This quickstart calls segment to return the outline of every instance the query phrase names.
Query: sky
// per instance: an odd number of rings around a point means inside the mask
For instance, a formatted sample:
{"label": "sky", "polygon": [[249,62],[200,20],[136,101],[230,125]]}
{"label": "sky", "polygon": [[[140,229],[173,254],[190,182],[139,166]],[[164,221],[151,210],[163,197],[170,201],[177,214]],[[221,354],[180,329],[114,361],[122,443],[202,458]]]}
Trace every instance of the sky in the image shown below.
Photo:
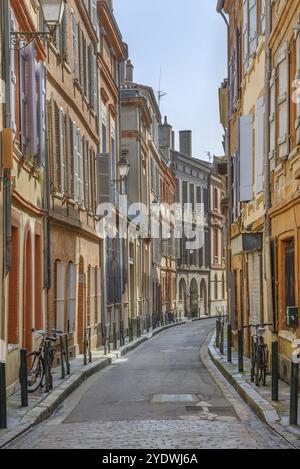
{"label": "sky", "polygon": [[209,160],[205,153],[220,155],[224,154],[222,143],[223,130],[219,118],[218,89],[220,84],[227,75],[227,34],[224,21],[216,11],[217,0],[139,0],[114,0],[114,13],[125,41],[129,47],[129,54],[135,68],[133,81],[150,86],[156,91],[160,89],[168,94],[161,101],[161,116],[168,115],[168,120],[176,132],[180,130],[193,130],[193,156]]}

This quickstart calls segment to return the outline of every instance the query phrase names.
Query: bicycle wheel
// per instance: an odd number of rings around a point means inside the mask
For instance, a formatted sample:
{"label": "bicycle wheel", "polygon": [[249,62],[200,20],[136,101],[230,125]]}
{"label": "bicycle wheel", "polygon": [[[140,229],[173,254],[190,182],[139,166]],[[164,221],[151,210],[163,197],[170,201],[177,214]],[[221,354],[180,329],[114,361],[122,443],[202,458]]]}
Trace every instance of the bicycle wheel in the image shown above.
{"label": "bicycle wheel", "polygon": [[268,352],[267,347],[265,344],[261,351],[262,357],[261,370],[262,376],[262,380],[261,378],[264,388],[266,385],[266,381],[268,373]]}
{"label": "bicycle wheel", "polygon": [[251,382],[254,383],[255,381],[255,376],[256,358],[256,344],[255,344],[252,339],[251,348]]}
{"label": "bicycle wheel", "polygon": [[27,355],[27,383],[29,393],[33,393],[39,389],[42,385],[44,374],[44,364],[42,358],[40,354],[36,352],[33,352]]}

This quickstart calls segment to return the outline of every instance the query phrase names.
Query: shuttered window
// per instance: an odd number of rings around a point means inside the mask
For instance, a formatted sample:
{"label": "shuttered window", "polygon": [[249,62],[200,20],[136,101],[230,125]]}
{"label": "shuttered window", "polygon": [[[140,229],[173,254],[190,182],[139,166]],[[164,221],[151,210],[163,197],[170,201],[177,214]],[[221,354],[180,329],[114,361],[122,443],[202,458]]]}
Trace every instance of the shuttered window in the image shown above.
{"label": "shuttered window", "polygon": [[257,6],[258,0],[249,0],[249,48],[250,54],[251,56],[255,54],[256,52],[257,47],[258,43],[258,4]]}
{"label": "shuttered window", "polygon": [[38,167],[44,167],[45,163],[46,147],[46,105],[45,70],[45,66],[40,61],[37,67],[38,93],[38,128]]}
{"label": "shuttered window", "polygon": [[62,108],[60,108],[59,113],[59,140],[60,162],[60,190],[61,194],[65,194],[66,190],[66,176],[65,155],[65,126],[64,113]]}
{"label": "shuttered window", "polygon": [[84,136],[83,139],[83,149],[84,169],[84,204],[86,208],[90,208],[89,189],[89,164],[88,157],[89,149],[89,145]]}
{"label": "shuttered window", "polygon": [[82,193],[83,185],[82,181],[83,167],[83,142],[82,142],[80,129],[77,129],[77,172],[78,170],[77,179],[77,199],[78,203],[82,204],[82,199],[83,195]]}
{"label": "shuttered window", "polygon": [[[10,84],[9,88],[10,92],[10,126],[14,133],[16,132],[16,82],[15,59],[15,51],[12,47],[9,51],[9,68]],[[10,19],[10,23],[11,31],[16,31],[14,18],[11,15]]]}
{"label": "shuttered window", "polygon": [[55,325],[56,329],[65,332],[65,280],[66,268],[65,264],[60,262],[56,262],[56,282],[55,295],[56,317],[56,323]]}
{"label": "shuttered window", "polygon": [[88,322],[90,326],[94,326],[96,321],[95,322],[96,316],[95,317],[96,310],[96,282],[95,284],[96,276],[96,269],[93,267],[89,267],[89,315]]}
{"label": "shuttered window", "polygon": [[57,151],[56,130],[56,108],[54,98],[52,94],[50,103],[51,119],[51,157],[52,163],[51,167],[52,171],[52,180],[53,190],[56,191],[58,183],[57,178]]}
{"label": "shuttered window", "polygon": [[245,116],[241,116],[240,120],[239,131],[240,135],[239,136],[239,158],[240,162],[239,173],[240,177],[239,186],[240,202],[248,202],[252,200],[253,194],[253,116],[254,115],[250,114]]}
{"label": "shuttered window", "polygon": [[75,331],[76,325],[75,327],[76,321],[76,302],[77,280],[77,268],[75,264],[69,262],[68,269],[68,279],[67,300],[67,304],[68,326],[68,333],[72,333]]}
{"label": "shuttered window", "polygon": [[243,55],[244,71],[245,74],[247,70],[249,63],[249,31],[248,26],[249,28],[249,23],[248,18],[249,20],[248,0],[243,0],[243,48],[244,52]]}
{"label": "shuttered window", "polygon": [[276,141],[276,121],[275,117],[276,113],[276,71],[277,70],[273,69],[271,78],[270,83],[270,114],[269,118],[270,130],[270,151],[269,158],[271,159],[275,157]]}
{"label": "shuttered window", "polygon": [[73,49],[73,72],[74,78],[75,80],[79,80],[79,48],[78,31],[78,27],[76,17],[74,12],[72,12],[72,29]]}
{"label": "shuttered window", "polygon": [[[297,133],[296,138],[296,143],[299,144],[300,142],[300,33],[299,29],[296,35],[296,74],[295,78],[296,82],[296,89],[294,99],[296,102],[296,115],[295,128]],[[300,20],[299,18],[298,27],[300,27]]]}
{"label": "shuttered window", "polygon": [[264,142],[264,99],[263,97],[258,100],[256,110],[256,193],[258,194],[263,191],[263,174]]}
{"label": "shuttered window", "polygon": [[278,111],[278,129],[279,133],[278,140],[278,144],[279,148],[278,153],[280,159],[284,159],[288,157],[289,153],[289,141],[288,137],[289,131],[289,105],[288,101],[289,91],[289,71],[288,48],[288,44],[284,43],[281,47],[279,53],[277,65],[278,67],[278,95],[277,99]]}

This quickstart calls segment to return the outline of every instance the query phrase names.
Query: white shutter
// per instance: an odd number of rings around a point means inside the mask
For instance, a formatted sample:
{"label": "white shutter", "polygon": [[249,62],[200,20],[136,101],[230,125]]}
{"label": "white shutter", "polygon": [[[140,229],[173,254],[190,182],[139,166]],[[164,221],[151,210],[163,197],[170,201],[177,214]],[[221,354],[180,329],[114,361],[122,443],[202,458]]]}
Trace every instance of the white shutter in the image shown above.
{"label": "white shutter", "polygon": [[81,205],[82,201],[82,182],[83,164],[82,166],[83,158],[82,152],[83,150],[83,144],[81,138],[81,134],[80,129],[77,129],[77,168],[78,172],[77,177],[77,200]]}
{"label": "white shutter", "polygon": [[239,137],[240,165],[239,173],[240,177],[240,202],[248,202],[252,200],[253,196],[253,116],[254,115],[250,114],[245,116],[241,116],[240,121],[240,139]]}
{"label": "white shutter", "polygon": [[72,167],[72,163],[71,159],[72,157],[71,142],[71,123],[70,119],[69,110],[67,110],[66,117],[66,157],[68,162],[67,169],[67,192],[69,196],[72,196],[72,175],[71,171]]}
{"label": "white shutter", "polygon": [[93,326],[95,325],[95,313],[96,301],[95,282],[95,272],[96,274],[95,268],[92,268],[91,266],[90,271],[90,325]]}
{"label": "white shutter", "polygon": [[92,22],[96,30],[98,29],[98,21],[97,4],[97,0],[91,0],[91,14]]}
{"label": "white shutter", "polygon": [[252,56],[256,53],[258,41],[258,33],[257,29],[258,23],[258,11],[257,0],[249,0],[249,40],[250,56]]}
{"label": "white shutter", "polygon": [[56,329],[65,332],[65,264],[58,262],[56,264]]}
{"label": "white shutter", "polygon": [[279,54],[277,63],[278,67],[278,72],[279,88],[278,98],[277,105],[278,103],[279,123],[279,136],[278,140],[279,152],[279,158],[284,159],[288,158],[289,152],[289,140],[288,136],[289,132],[289,105],[288,101],[289,79],[289,71],[288,48],[288,44],[284,43],[281,47]]}
{"label": "white shutter", "polygon": [[256,191],[257,195],[263,191],[263,183],[264,163],[263,158],[264,160],[264,98],[262,97],[257,101],[256,120]]}
{"label": "white shutter", "polygon": [[75,264],[71,263],[68,266],[68,301],[67,305],[68,321],[68,333],[72,333],[75,331],[76,317],[76,302],[77,280],[77,268]]}
{"label": "white shutter", "polygon": [[275,118],[276,104],[276,71],[277,70],[273,69],[271,78],[270,83],[270,114],[269,118],[270,130],[270,151],[269,158],[271,159],[275,157],[276,141],[276,122]]}
{"label": "white shutter", "polygon": [[65,166],[65,142],[64,121],[64,115],[63,110],[64,109],[60,108],[59,113],[59,130],[60,152],[60,190],[61,194],[65,194],[66,185],[65,184],[65,173],[66,175]]}
{"label": "white shutter", "polygon": [[[295,84],[296,86],[295,97],[297,104],[297,112],[295,126],[297,133],[297,144],[300,144],[300,31],[299,29],[296,33],[296,69]],[[299,18],[297,27],[298,26],[300,29],[300,18]]]}

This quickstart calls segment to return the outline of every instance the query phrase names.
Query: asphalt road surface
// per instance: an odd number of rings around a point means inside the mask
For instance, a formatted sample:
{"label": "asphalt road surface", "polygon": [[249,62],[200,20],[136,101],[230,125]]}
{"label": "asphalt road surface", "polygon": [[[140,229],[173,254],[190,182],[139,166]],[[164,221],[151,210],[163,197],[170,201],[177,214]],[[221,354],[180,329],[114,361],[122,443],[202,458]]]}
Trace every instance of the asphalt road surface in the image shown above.
{"label": "asphalt road surface", "polygon": [[114,364],[90,379],[65,402],[49,420],[36,427],[13,443],[9,448],[64,449],[203,449],[257,449],[281,449],[288,448],[287,444],[260,422],[229,385],[215,382],[200,357],[199,350],[205,344],[214,325],[214,321],[205,320],[172,328],[156,336]]}

